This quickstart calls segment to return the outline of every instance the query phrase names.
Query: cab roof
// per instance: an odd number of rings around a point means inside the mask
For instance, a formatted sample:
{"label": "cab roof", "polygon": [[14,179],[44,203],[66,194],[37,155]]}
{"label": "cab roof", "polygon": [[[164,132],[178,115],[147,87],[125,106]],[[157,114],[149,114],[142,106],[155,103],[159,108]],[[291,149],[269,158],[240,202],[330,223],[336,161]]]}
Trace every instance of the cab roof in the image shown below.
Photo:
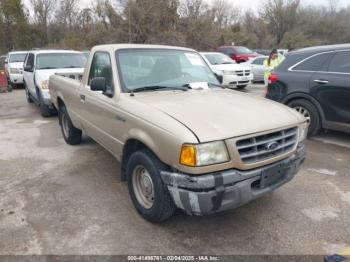
{"label": "cab roof", "polygon": [[92,50],[111,49],[117,50],[126,49],[163,49],[176,50],[191,51],[191,52],[196,50],[194,50],[189,48],[173,46],[163,45],[159,45],[141,44],[112,44],[108,45],[103,45],[95,46]]}

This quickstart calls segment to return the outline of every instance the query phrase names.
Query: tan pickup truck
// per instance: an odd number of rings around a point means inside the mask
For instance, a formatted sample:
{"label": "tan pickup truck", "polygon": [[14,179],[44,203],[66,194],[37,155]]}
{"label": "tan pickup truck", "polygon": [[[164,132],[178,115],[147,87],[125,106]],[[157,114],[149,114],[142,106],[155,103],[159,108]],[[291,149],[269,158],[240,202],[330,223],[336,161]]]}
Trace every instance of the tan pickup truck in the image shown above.
{"label": "tan pickup truck", "polygon": [[303,142],[306,136],[308,126],[306,120],[300,114],[285,106],[262,98],[257,98],[221,87],[220,78],[214,74],[197,51],[179,47],[142,45],[107,45],[93,47],[81,82],[58,75],[50,77],[49,87],[52,100],[59,113],[59,121],[64,139],[68,144],[75,145],[81,142],[82,130],[105,148],[122,164],[122,179],[127,181],[130,195],[137,210],[144,218],[153,222],[159,222],[171,217],[176,209],[180,208],[193,215],[203,215],[238,207],[271,191],[291,180],[298,171],[305,158]]}

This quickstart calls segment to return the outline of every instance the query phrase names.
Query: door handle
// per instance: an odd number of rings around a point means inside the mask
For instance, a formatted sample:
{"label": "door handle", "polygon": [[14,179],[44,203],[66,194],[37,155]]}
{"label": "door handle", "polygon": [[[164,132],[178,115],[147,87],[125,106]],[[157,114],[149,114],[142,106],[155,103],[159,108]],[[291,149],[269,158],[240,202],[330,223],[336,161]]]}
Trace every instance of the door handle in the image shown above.
{"label": "door handle", "polygon": [[322,80],[316,79],[318,80],[314,80],[314,82],[321,84],[327,84],[330,82],[327,80]]}
{"label": "door handle", "polygon": [[82,103],[84,103],[86,99],[85,95],[80,95],[80,99]]}

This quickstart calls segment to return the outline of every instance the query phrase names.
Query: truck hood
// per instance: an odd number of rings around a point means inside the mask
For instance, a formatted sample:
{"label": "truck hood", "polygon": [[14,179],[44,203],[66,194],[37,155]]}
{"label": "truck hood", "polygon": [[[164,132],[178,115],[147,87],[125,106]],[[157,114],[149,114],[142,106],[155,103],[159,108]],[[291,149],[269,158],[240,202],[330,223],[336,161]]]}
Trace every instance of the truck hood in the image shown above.
{"label": "truck hood", "polygon": [[181,92],[177,91],[171,92],[149,92],[136,94],[134,98],[167,114],[181,123],[192,131],[196,135],[200,142],[204,142],[232,138],[270,130],[298,124],[304,121],[303,117],[299,114],[291,109],[281,104],[262,98],[252,97],[246,94],[230,90],[216,89],[211,89],[207,90],[190,90],[186,92]]}
{"label": "truck hood", "polygon": [[84,70],[84,68],[70,68],[68,69],[58,69],[40,70],[36,70],[35,73],[36,78],[36,82],[39,86],[44,81],[49,80],[50,76],[57,74],[83,74]]}

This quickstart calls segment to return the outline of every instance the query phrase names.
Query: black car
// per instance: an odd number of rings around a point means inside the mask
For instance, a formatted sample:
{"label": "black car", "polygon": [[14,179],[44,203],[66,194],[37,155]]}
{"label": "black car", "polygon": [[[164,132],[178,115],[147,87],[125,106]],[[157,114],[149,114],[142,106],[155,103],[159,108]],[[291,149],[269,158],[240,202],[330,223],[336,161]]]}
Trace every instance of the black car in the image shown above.
{"label": "black car", "polygon": [[342,44],[344,45],[323,46],[301,49],[287,54],[286,58],[269,77],[269,83],[266,97],[275,101],[283,103],[295,109],[304,115],[310,123],[309,132],[309,136],[315,135],[322,129],[334,130],[350,132],[350,44]]}

